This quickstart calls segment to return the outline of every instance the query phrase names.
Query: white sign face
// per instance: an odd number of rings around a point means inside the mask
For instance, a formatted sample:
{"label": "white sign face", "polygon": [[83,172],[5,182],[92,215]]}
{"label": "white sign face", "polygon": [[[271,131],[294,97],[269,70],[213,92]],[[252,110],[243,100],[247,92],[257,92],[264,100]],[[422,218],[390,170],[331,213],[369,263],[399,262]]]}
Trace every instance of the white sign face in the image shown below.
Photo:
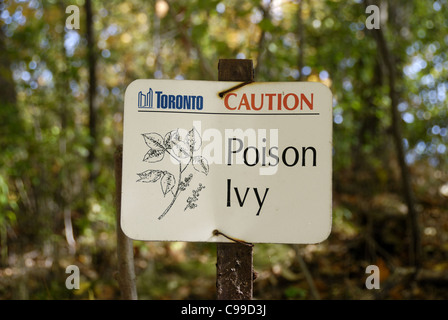
{"label": "white sign face", "polygon": [[129,85],[125,94],[124,113],[123,166],[121,222],[124,233],[132,239],[151,241],[176,241],[225,242],[230,241],[221,235],[214,235],[214,229],[231,237],[254,243],[317,243],[326,239],[331,231],[332,211],[332,93],[325,85],[314,82],[256,82],[244,85],[239,82],[169,80],[136,80]]}

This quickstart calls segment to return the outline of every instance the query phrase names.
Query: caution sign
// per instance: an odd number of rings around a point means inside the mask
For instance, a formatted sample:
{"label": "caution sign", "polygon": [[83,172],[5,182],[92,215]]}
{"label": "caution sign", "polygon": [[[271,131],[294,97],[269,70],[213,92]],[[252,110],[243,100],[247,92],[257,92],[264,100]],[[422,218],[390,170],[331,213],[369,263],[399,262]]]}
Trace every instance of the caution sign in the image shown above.
{"label": "caution sign", "polygon": [[130,238],[149,241],[197,241],[218,242],[229,241],[220,233],[252,243],[317,243],[327,238],[331,230],[332,202],[332,94],[324,84],[309,82],[273,82],[244,84],[239,82],[160,80],[136,80],[129,85],[125,93],[124,112],[123,163],[121,223],[123,230]]}

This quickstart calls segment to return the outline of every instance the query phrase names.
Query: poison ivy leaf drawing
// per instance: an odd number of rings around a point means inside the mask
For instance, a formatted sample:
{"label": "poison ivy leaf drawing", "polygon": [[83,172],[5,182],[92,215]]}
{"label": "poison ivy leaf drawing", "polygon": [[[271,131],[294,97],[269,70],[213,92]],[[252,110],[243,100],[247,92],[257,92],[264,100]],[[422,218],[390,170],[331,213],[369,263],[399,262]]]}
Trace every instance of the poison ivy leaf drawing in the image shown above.
{"label": "poison ivy leaf drawing", "polygon": [[147,133],[142,135],[146,144],[149,148],[148,152],[144,155],[143,161],[150,162],[157,162],[161,161],[164,157],[164,156],[166,149],[164,145],[164,141],[162,137],[157,133]]}
{"label": "poison ivy leaf drawing", "polygon": [[199,150],[202,144],[202,139],[198,131],[194,128],[192,128],[188,133],[186,137],[185,142],[189,147],[191,155],[192,154],[194,150],[195,151]]}
{"label": "poison ivy leaf drawing", "polygon": [[172,155],[178,159],[185,159],[190,157],[190,152],[188,144],[187,144],[183,141],[179,141],[177,142],[172,144]]}
{"label": "poison ivy leaf drawing", "polygon": [[181,137],[178,131],[178,129],[168,132],[165,136],[164,139],[165,148],[170,149],[174,146],[172,145],[175,144],[181,141]]}
{"label": "poison ivy leaf drawing", "polygon": [[149,169],[151,170],[147,170],[141,173],[137,173],[137,175],[141,178],[136,182],[143,182],[148,183],[155,182],[162,177],[163,173],[162,171],[158,170],[153,170]]}
{"label": "poison ivy leaf drawing", "polygon": [[147,133],[142,135],[144,138],[145,142],[150,149],[162,150],[165,149],[164,144],[164,142],[162,136],[157,133]]}
{"label": "poison ivy leaf drawing", "polygon": [[195,170],[202,173],[206,175],[208,175],[209,169],[208,161],[203,157],[201,156],[197,156],[195,157],[194,157],[192,162]]}
{"label": "poison ivy leaf drawing", "polygon": [[186,143],[185,142],[180,133],[178,129],[169,132],[165,135],[164,140],[164,145],[166,149],[166,150],[170,150],[171,155],[176,158],[179,159],[184,159],[189,158],[191,153],[190,153],[188,144]]}
{"label": "poison ivy leaf drawing", "polygon": [[161,186],[162,190],[164,196],[172,190],[176,182],[176,180],[172,174],[170,173],[166,173],[162,178],[160,184],[161,182]]}
{"label": "poison ivy leaf drawing", "polygon": [[203,156],[194,155],[195,151],[200,150],[202,143],[202,138],[197,130],[194,127],[184,135],[179,132],[179,129],[171,130],[163,136],[155,132],[146,133],[142,134],[145,143],[149,149],[146,152],[143,157],[143,162],[154,163],[161,161],[164,157],[166,153],[178,162],[178,179],[170,172],[161,170],[149,169],[137,174],[139,178],[136,182],[153,183],[160,180],[161,191],[164,197],[171,193],[173,197],[170,203],[164,211],[158,218],[160,220],[168,213],[180,194],[188,188],[193,176],[191,173],[184,180],[182,175],[191,163],[194,170],[205,175],[209,174],[209,165],[207,160]]}
{"label": "poison ivy leaf drawing", "polygon": [[160,161],[164,158],[165,150],[162,150],[150,149],[145,155],[143,159],[143,161],[153,163],[151,162],[156,162]]}

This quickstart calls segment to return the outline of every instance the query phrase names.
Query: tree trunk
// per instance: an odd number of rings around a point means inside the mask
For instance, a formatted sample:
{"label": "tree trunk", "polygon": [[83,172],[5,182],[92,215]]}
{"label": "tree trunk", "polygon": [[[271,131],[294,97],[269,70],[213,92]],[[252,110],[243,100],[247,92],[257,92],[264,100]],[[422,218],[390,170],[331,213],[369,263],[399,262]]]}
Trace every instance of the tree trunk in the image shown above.
{"label": "tree trunk", "polygon": [[372,30],[377,44],[380,57],[384,64],[385,69],[387,70],[389,89],[389,97],[391,102],[392,130],[392,135],[396,150],[397,158],[400,169],[403,196],[407,206],[408,212],[408,220],[411,238],[410,249],[410,263],[416,267],[420,267],[422,256],[421,250],[420,229],[418,215],[415,206],[411,183],[411,179],[405,159],[405,154],[401,128],[400,115],[397,107],[399,102],[399,96],[396,87],[396,67],[393,56],[388,47],[381,28]]}
{"label": "tree trunk", "polygon": [[89,145],[89,153],[87,161],[90,168],[90,175],[89,179],[91,183],[95,178],[97,174],[97,170],[95,165],[96,159],[96,152],[95,152],[97,141],[97,112],[95,104],[96,88],[97,84],[96,71],[96,54],[94,37],[92,4],[90,0],[85,0],[86,22],[86,32],[88,56],[89,76],[88,107],[89,105],[89,134],[90,138]]}

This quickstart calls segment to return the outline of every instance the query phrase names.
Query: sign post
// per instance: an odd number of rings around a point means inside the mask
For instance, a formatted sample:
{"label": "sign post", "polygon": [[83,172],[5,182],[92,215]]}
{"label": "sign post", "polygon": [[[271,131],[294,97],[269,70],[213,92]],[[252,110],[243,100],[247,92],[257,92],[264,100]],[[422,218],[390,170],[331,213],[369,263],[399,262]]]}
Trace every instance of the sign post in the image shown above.
{"label": "sign post", "polygon": [[[217,243],[217,274],[216,283],[218,300],[251,300],[253,296],[253,246],[239,243]],[[252,60],[230,59],[220,59],[218,67],[218,81],[237,81],[250,82],[254,81],[253,65]]]}
{"label": "sign post", "polygon": [[121,291],[121,298],[124,300],[137,300],[138,296],[136,288],[133,249],[132,240],[127,237],[123,232],[121,228],[121,202],[122,180],[122,163],[123,159],[122,152],[122,145],[117,147],[114,157],[114,168],[116,192],[115,196],[116,206],[116,226],[117,248],[117,264],[118,262],[117,278]]}
{"label": "sign post", "polygon": [[143,79],[134,81],[126,88],[124,103],[123,167],[122,180],[121,225],[124,233],[131,239],[147,241],[217,242],[217,279],[218,299],[252,299],[253,290],[252,243],[283,243],[296,244],[317,243],[326,239],[331,231],[332,204],[332,95],[328,87],[318,82],[254,82],[252,60],[220,59],[218,81],[160,80]]}

